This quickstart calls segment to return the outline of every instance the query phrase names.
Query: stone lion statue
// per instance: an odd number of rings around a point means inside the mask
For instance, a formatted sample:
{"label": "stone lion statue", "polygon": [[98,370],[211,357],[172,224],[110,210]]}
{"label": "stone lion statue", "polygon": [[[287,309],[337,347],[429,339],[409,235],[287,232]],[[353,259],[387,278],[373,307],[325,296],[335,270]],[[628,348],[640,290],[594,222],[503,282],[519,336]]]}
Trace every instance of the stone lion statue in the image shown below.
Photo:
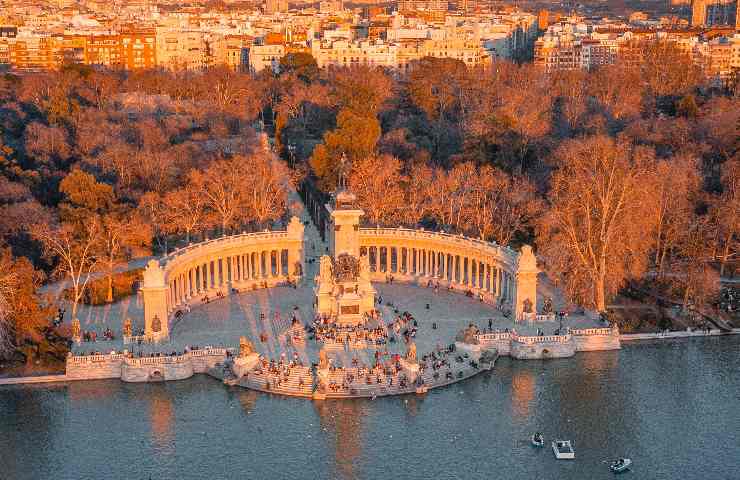
{"label": "stone lion statue", "polygon": [[479,343],[477,337],[475,336],[479,333],[479,329],[475,325],[471,324],[468,327],[462,330],[456,335],[455,340],[463,343],[475,345]]}
{"label": "stone lion statue", "polygon": [[245,336],[240,336],[240,347],[239,354],[241,357],[245,357],[249,355],[254,352],[254,348],[252,344]]}

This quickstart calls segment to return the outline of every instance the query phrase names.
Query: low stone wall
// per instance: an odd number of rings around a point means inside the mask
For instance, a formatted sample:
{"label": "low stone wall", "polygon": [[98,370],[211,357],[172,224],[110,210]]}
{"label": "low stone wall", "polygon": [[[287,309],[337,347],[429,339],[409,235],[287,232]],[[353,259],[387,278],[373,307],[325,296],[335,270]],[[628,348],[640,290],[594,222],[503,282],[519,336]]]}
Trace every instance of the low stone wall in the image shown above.
{"label": "low stone wall", "polygon": [[604,328],[595,328],[593,329],[572,329],[570,332],[575,343],[576,351],[594,351],[617,350],[621,348],[620,335],[618,329]]}
{"label": "low stone wall", "polygon": [[121,373],[121,380],[125,382],[144,382],[163,381],[180,380],[192,377],[193,373],[193,364],[188,356],[184,355],[177,357],[158,357],[136,358],[126,358],[123,363]]}
{"label": "low stone wall", "polygon": [[479,334],[477,337],[480,345],[490,348],[496,348],[499,356],[509,356],[511,352],[511,333],[507,332],[495,333]]}
{"label": "low stone wall", "polygon": [[561,336],[540,336],[524,337],[516,336],[512,337],[511,346],[511,357],[517,359],[537,359],[560,358],[565,358],[573,356],[576,352],[575,343],[570,335],[563,335]]}
{"label": "low stone wall", "polygon": [[218,364],[223,364],[228,353],[225,348],[210,348],[199,350],[193,350],[179,356],[141,357],[133,357],[126,353],[114,353],[97,355],[77,356],[71,355],[67,357],[65,380],[85,380],[118,378],[127,382],[142,382],[168,380],[178,380],[191,377],[194,373],[207,373]]}
{"label": "low stone wall", "polygon": [[121,378],[121,374],[122,366],[125,355],[121,353],[80,356],[68,356],[66,362],[66,378],[69,380],[87,380],[100,379]]}
{"label": "low stone wall", "polygon": [[592,351],[615,350],[621,348],[619,331],[608,328],[594,328],[590,329],[570,330],[569,335],[555,336],[520,336],[507,332],[483,333],[476,336],[481,345],[497,348],[499,355],[508,356],[519,359],[535,359],[568,357],[579,351]]}

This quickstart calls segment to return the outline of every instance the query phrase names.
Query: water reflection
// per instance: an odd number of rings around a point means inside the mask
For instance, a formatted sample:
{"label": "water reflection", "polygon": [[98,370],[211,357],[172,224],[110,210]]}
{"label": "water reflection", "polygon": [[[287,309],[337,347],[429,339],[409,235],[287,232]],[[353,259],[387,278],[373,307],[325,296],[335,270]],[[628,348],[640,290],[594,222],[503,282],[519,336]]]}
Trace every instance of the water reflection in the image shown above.
{"label": "water reflection", "polygon": [[524,417],[528,415],[530,410],[530,406],[534,399],[535,395],[535,383],[536,381],[533,370],[516,369],[512,371],[512,393],[511,397],[512,405],[511,411],[517,416]]}
{"label": "water reflection", "polygon": [[151,436],[153,444],[158,453],[167,455],[174,454],[173,429],[174,419],[175,421],[173,402],[169,392],[165,385],[153,385],[148,393],[149,403],[149,418],[151,429]]}
{"label": "water reflection", "polygon": [[353,479],[357,477],[354,467],[355,462],[363,453],[362,437],[363,419],[369,414],[368,401],[361,399],[356,400],[350,400],[324,401],[314,402],[314,406],[319,417],[322,430],[334,436],[332,448],[335,460],[336,477],[346,479]]}

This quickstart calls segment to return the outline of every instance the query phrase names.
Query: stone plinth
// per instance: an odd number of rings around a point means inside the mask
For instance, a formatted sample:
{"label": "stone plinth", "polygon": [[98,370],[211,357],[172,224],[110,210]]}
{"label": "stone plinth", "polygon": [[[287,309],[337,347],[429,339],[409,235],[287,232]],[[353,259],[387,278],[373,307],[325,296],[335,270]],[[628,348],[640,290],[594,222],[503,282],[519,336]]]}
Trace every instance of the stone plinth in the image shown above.
{"label": "stone plinth", "polygon": [[537,265],[536,259],[530,246],[524,245],[521,250],[520,256],[518,260],[516,274],[515,301],[515,311],[517,320],[523,320],[525,313],[536,313],[537,304],[537,299],[536,295],[537,287],[537,276],[539,272]]}
{"label": "stone plinth", "polygon": [[232,369],[234,373],[237,378],[241,378],[254,368],[259,362],[260,355],[256,351],[245,356],[240,356],[235,359]]}

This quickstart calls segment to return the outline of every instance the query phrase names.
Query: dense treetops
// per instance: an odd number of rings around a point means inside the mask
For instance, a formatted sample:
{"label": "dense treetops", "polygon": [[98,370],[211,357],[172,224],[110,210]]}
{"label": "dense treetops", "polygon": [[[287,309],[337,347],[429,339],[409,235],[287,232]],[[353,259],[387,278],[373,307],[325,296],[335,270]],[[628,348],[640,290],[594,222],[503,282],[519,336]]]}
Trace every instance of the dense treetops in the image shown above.
{"label": "dense treetops", "polygon": [[[362,66],[319,70],[309,54],[291,54],[280,60],[280,73],[255,76],[216,69],[200,73],[149,71],[128,73],[69,68],[60,72],[0,77],[0,242],[8,269],[18,274],[4,279],[1,335],[6,346],[34,336],[35,320],[22,321],[15,298],[37,303],[32,289],[20,290],[17,278],[66,278],[73,288],[74,309],[93,271],[112,273],[118,262],[152,249],[160,251],[210,235],[268,227],[287,218],[289,188],[308,175],[327,193],[336,187],[342,155],[350,161],[349,182],[358,195],[369,224],[419,226],[457,232],[516,247],[526,242],[535,245],[543,267],[574,301],[601,309],[627,281],[654,274],[668,283],[672,293],[701,303],[711,297],[717,274],[726,273],[737,250],[740,189],[738,148],[740,104],[732,90],[710,89],[682,53],[662,43],[634,47],[640,54],[593,72],[561,72],[549,76],[530,65],[497,63],[486,69],[470,69],[455,60],[425,58],[403,73]],[[273,134],[276,155],[263,149],[256,131],[262,124]]]}

